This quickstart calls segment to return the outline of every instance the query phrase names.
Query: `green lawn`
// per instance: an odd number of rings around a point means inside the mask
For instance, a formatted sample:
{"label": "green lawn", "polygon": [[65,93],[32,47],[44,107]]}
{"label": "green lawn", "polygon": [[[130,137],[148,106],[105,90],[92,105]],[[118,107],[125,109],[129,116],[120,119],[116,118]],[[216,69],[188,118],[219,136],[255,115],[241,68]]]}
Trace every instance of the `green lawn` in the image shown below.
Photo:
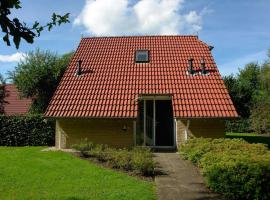
{"label": "green lawn", "polygon": [[139,180],[122,173],[118,173],[109,169],[105,169],[89,162],[75,157],[70,154],[61,152],[40,152],[45,147],[0,147],[0,200],[13,200],[39,199],[84,200],[88,199],[95,200],[120,200],[125,199],[129,200],[136,199],[144,200],[149,199],[155,199],[155,187],[153,183]]}
{"label": "green lawn", "polygon": [[226,133],[226,138],[242,138],[248,142],[251,143],[262,143],[267,144],[269,149],[270,149],[270,137],[268,136],[263,136],[255,134],[249,133]]}

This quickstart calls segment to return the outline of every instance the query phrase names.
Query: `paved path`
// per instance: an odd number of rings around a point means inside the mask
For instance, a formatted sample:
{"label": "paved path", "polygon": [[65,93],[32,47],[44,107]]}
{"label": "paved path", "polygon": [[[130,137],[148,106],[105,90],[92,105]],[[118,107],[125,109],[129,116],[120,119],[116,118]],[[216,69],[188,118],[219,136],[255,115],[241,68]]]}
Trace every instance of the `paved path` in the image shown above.
{"label": "paved path", "polygon": [[196,167],[191,163],[180,158],[180,155],[177,153],[155,153],[155,159],[158,163],[158,169],[161,173],[155,179],[157,187],[158,196],[158,200],[214,200],[219,199],[217,200],[223,199],[219,195],[212,193],[208,190],[204,184],[203,178]]}

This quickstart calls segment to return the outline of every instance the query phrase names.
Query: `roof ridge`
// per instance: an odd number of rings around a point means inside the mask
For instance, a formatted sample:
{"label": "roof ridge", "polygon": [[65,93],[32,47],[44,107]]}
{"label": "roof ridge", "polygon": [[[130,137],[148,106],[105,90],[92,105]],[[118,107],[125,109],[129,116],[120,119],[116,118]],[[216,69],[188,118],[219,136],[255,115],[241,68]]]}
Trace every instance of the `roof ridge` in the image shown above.
{"label": "roof ridge", "polygon": [[130,38],[135,37],[133,38],[138,37],[193,37],[198,38],[198,36],[196,35],[191,35],[191,34],[186,35],[182,34],[184,35],[131,35],[115,36],[92,36],[82,37],[82,39],[95,39],[100,38],[98,39],[105,38]]}

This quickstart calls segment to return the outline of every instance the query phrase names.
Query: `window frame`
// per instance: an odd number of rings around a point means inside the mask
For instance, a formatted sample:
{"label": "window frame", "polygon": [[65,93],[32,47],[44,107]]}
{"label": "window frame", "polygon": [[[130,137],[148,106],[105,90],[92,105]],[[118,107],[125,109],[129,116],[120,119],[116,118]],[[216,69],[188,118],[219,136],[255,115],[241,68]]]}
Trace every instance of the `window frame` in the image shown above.
{"label": "window frame", "polygon": [[[140,49],[135,51],[134,59],[135,63],[149,63],[150,61],[150,51],[145,49]],[[137,53],[139,52],[147,52],[148,60],[146,61],[137,61]]]}

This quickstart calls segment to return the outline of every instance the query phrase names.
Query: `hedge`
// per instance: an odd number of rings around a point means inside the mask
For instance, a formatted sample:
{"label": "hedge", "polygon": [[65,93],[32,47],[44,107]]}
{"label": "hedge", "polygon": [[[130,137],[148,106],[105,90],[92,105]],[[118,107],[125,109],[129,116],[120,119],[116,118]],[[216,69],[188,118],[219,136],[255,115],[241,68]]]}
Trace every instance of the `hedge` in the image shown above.
{"label": "hedge", "polygon": [[251,125],[250,125],[251,123],[249,119],[241,118],[237,119],[235,119],[227,120],[225,122],[225,131],[228,132],[246,133],[250,133],[254,131],[251,129]]}
{"label": "hedge", "polygon": [[251,144],[241,139],[215,139],[195,138],[197,139],[192,139],[180,147],[180,152],[186,160],[188,159],[201,168],[202,172],[206,178],[206,183],[213,191],[224,194],[224,196],[230,199],[258,199],[263,200],[270,199],[270,152],[264,144]]}
{"label": "hedge", "polygon": [[260,143],[267,144],[269,149],[270,149],[270,136],[260,135],[248,133],[244,134],[245,133],[227,133],[226,136],[226,138],[232,138],[230,139],[237,138],[241,138],[250,143]]}
{"label": "hedge", "polygon": [[54,145],[55,120],[50,119],[46,119],[40,115],[18,116],[6,116],[0,115],[0,146],[50,146]]}

